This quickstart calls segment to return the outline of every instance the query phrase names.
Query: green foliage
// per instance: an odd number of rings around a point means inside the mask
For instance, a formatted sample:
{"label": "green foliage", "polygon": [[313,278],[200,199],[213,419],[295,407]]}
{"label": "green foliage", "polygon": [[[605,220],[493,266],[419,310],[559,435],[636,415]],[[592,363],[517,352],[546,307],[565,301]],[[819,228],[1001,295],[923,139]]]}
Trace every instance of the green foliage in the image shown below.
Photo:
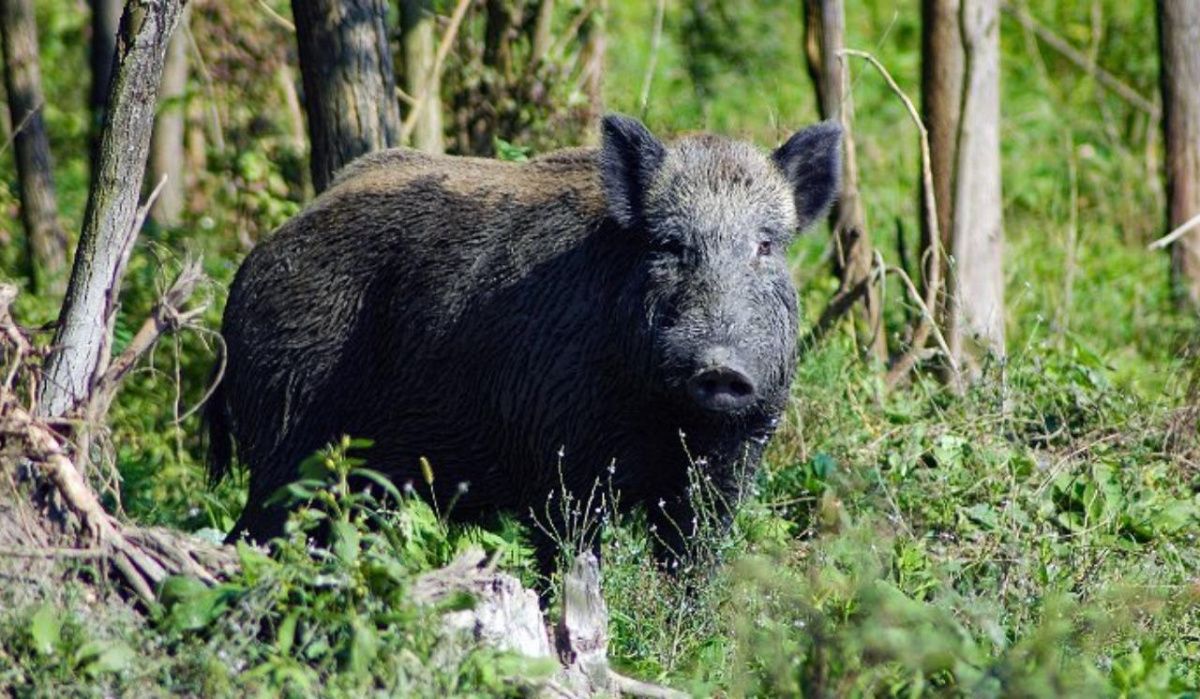
{"label": "green foliage", "polygon": [[[929,376],[889,395],[843,333],[803,356],[786,421],[771,448],[753,500],[740,509],[732,536],[700,541],[721,559],[668,576],[651,563],[652,537],[634,515],[602,532],[613,659],[625,672],[706,695],[1194,696],[1200,686],[1200,484],[1194,432],[1177,428],[1196,319],[1169,304],[1165,257],[1143,250],[1164,220],[1155,125],[1005,19],[1001,28],[1009,359],[985,367],[985,379],[962,397],[946,394]],[[414,577],[476,544],[529,583],[536,578],[526,535],[511,519],[493,527],[455,527],[444,521],[451,502],[431,507],[374,476],[360,442],[338,443],[304,463],[303,478],[279,495],[298,503],[297,514],[269,556],[242,546],[240,573],[214,588],[185,577],[165,580],[149,619],[71,583],[47,597],[0,608],[0,687],[15,695],[500,695],[521,693],[545,668],[493,652],[460,647],[436,634],[435,611],[415,607],[406,594]],[[116,325],[117,349],[132,336],[185,253],[202,254],[214,283],[203,326],[217,329],[225,290],[248,246],[291,216],[308,196],[307,169],[279,75],[295,62],[288,30],[262,8],[287,16],[288,4],[197,2],[192,28],[202,62],[183,99],[195,141],[189,144],[189,214],[177,229],[148,228],[132,256]],[[799,2],[670,2],[645,119],[658,133],[716,130],[771,146],[817,115],[804,63]],[[199,406],[210,381],[217,345],[211,332],[169,337],[125,383],[112,410],[109,436],[121,490],[105,504],[136,521],[223,536],[242,507],[244,482],[205,489]],[[859,164],[869,232],[889,262],[916,246],[916,133],[899,103],[874,74],[852,65]],[[37,2],[49,130],[64,223],[78,231],[88,187],[87,14],[65,0]],[[1151,0],[1026,2],[1039,19],[1147,96],[1158,86]],[[515,78],[479,147],[512,162],[578,139],[579,87],[549,66]],[[878,54],[910,96],[919,95],[919,2],[847,3],[848,45]],[[607,108],[635,114],[648,61],[655,3],[609,0]],[[817,230],[794,245],[794,267],[810,322],[835,288],[826,271],[828,237]],[[0,157],[0,276],[24,283],[11,149]],[[463,73],[483,49],[480,13],[475,9],[450,61],[447,89],[479,100],[506,76]],[[894,347],[915,312],[898,286],[887,286],[885,329]],[[29,327],[53,321],[59,300],[23,294],[15,315]],[[564,121],[544,118],[519,96],[546,86],[565,106]],[[554,27],[571,24],[583,3],[564,2]],[[518,67],[529,50],[527,21],[513,46]]]}
{"label": "green foliage", "polygon": [[[111,692],[136,693],[150,686],[174,693],[200,694],[241,692],[356,695],[369,690],[398,695],[514,695],[546,675],[546,664],[470,647],[441,631],[436,615],[474,604],[470,598],[453,599],[439,608],[419,607],[408,594],[417,575],[447,562],[467,545],[482,545],[494,555],[512,557],[517,542],[478,536],[474,530],[452,528],[427,504],[368,471],[349,453],[368,444],[347,439],[306,461],[302,479],[280,493],[303,504],[289,523],[287,536],[276,541],[271,555],[239,543],[240,570],[232,579],[212,587],[190,577],[174,576],[163,581],[148,624],[121,641],[92,635],[75,613],[65,619],[58,608],[46,603],[27,614],[7,615],[4,636],[12,669],[0,672],[0,684],[21,692],[48,692],[55,684],[92,683]],[[381,497],[350,486],[358,478],[378,484]],[[312,536],[320,534],[327,544],[315,547]]]}

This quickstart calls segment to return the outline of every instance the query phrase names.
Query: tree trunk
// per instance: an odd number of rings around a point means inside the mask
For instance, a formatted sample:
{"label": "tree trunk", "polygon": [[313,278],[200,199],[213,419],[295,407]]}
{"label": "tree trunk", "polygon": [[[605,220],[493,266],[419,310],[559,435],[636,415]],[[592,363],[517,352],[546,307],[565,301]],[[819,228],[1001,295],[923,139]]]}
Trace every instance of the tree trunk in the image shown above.
{"label": "tree trunk", "polygon": [[320,192],[328,186],[337,170],[363,154],[398,144],[401,124],[385,24],[387,5],[384,0],[293,0],[292,5],[296,28],[311,143],[311,168],[315,191]]}
{"label": "tree trunk", "polygon": [[161,75],[170,38],[182,12],[183,0],[162,0],[146,7],[130,2],[119,24],[122,41],[118,42],[117,71],[112,82],[97,163],[70,280],[53,343],[54,349],[46,359],[38,404],[39,415],[55,417],[67,413],[89,394],[95,377],[106,368],[108,357],[108,329],[114,317],[121,279],[138,229],[138,191],[144,176]]}
{"label": "tree trunk", "polygon": [[552,30],[555,4],[554,0],[539,0],[538,4],[531,45],[531,64],[535,67],[546,59],[553,39]]}
{"label": "tree trunk", "polygon": [[830,326],[847,304],[860,297],[868,337],[864,347],[878,359],[885,360],[887,353],[886,338],[881,325],[881,312],[877,288],[871,282],[874,252],[866,226],[862,200],[859,194],[856,152],[853,134],[854,106],[848,83],[848,72],[844,58],[838,54],[844,48],[845,18],[843,0],[805,0],[806,28],[806,56],[818,97],[822,119],[839,121],[844,131],[844,150],[840,191],[830,219],[834,238],[836,272],[840,280],[839,289],[818,323],[818,334]]}
{"label": "tree trunk", "polygon": [[[115,301],[125,263],[145,210],[135,208],[148,151],[158,88],[169,38],[180,16],[184,0],[158,0],[154,3],[130,3],[120,22],[117,65],[80,241],[53,346],[38,368],[40,354],[9,312],[17,287],[0,283],[0,344],[12,365],[0,388],[0,428],[11,458],[0,460],[0,547],[0,573],[10,580],[40,584],[53,579],[58,558],[93,560],[92,571],[111,571],[148,606],[155,604],[155,587],[170,575],[185,574],[213,584],[235,564],[234,552],[173,531],[128,527],[106,512],[86,476],[86,424],[100,422],[120,380],[152,346],[161,333],[173,330],[204,312],[204,306],[187,310],[181,307],[202,278],[199,262],[188,263],[120,356],[109,367],[107,361]],[[82,407],[84,428],[65,436],[52,418]]]}
{"label": "tree trunk", "polygon": [[151,214],[161,226],[178,226],[186,207],[185,190],[185,109],[184,98],[188,78],[187,37],[188,7],[184,7],[184,12],[169,44],[160,90],[159,108],[152,138],[148,181],[152,187],[166,177],[166,181],[154,203]]}
{"label": "tree trunk", "polygon": [[[953,175],[955,166],[964,74],[964,51],[959,22],[960,0],[922,0],[922,75],[921,79],[922,115],[928,134],[938,225],[942,238],[940,244],[948,251],[951,245],[953,198]],[[921,221],[921,252],[928,250],[931,243],[923,187],[920,195]],[[946,270],[943,264],[942,279],[946,278]]]}
{"label": "tree trunk", "polygon": [[[1200,4],[1194,0],[1158,0],[1158,20],[1160,39],[1160,78],[1163,97],[1165,168],[1167,195],[1168,230],[1174,229],[1200,214]],[[1200,310],[1200,227],[1194,227],[1171,246],[1173,284],[1180,302]]]}
{"label": "tree trunk", "polygon": [[962,108],[959,123],[954,182],[949,274],[948,278],[949,308],[946,336],[950,351],[955,355],[964,371],[973,372],[983,354],[1003,356],[1005,352],[1002,195],[1001,190],[1000,135],[1000,79],[999,0],[962,0],[960,19],[965,59]]}
{"label": "tree trunk", "polygon": [[[409,96],[418,102],[420,113],[416,118],[412,135],[414,148],[430,153],[444,153],[442,110],[440,94],[440,77],[433,72],[436,47],[433,9],[431,0],[403,0],[401,10],[402,45],[404,54],[405,88]],[[422,100],[421,93],[427,93]]]}
{"label": "tree trunk", "polygon": [[606,22],[608,15],[608,0],[600,0],[583,29],[585,33],[582,63],[583,65],[581,77],[583,85],[583,91],[588,100],[586,117],[589,128],[598,133],[600,120],[604,113],[604,105],[603,90],[605,74],[606,36]]}
{"label": "tree trunk", "polygon": [[99,140],[107,103],[115,52],[115,43],[123,5],[122,0],[90,0],[91,16],[91,41],[89,55],[91,74],[90,96],[91,124],[89,131],[91,150],[92,170],[94,171],[99,148]]}
{"label": "tree trunk", "polygon": [[0,33],[3,44],[7,97],[14,137],[14,147],[20,192],[22,221],[26,233],[30,279],[35,289],[57,293],[62,291],[61,275],[66,263],[67,239],[59,223],[51,157],[43,118],[44,100],[42,90],[35,19],[31,0],[0,0]]}

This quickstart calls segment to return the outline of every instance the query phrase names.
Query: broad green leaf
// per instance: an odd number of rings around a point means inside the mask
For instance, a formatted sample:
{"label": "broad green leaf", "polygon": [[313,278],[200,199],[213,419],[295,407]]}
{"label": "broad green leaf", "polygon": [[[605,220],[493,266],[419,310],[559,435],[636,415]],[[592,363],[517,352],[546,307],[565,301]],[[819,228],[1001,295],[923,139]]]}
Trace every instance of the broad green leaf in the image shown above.
{"label": "broad green leaf", "polygon": [[31,619],[29,629],[35,650],[42,655],[49,655],[53,654],[60,640],[62,621],[53,606],[47,602],[41,606]]}
{"label": "broad green leaf", "polygon": [[135,657],[134,651],[124,642],[109,640],[94,640],[86,643],[78,649],[75,655],[75,664],[83,673],[93,677],[112,672],[119,672],[127,669]]}

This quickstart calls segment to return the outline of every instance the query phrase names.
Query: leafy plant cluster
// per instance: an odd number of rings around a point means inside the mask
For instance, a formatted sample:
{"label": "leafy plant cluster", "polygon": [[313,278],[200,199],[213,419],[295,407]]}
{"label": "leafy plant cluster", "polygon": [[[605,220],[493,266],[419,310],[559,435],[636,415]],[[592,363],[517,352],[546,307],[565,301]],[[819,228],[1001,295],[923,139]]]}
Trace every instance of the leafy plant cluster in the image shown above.
{"label": "leafy plant cluster", "polygon": [[[654,538],[635,517],[606,527],[601,541],[613,660],[626,673],[705,695],[1194,696],[1200,686],[1200,487],[1195,428],[1179,421],[1192,364],[1182,351],[1195,333],[1195,318],[1170,307],[1164,258],[1143,249],[1162,224],[1153,125],[1005,20],[1002,31],[1009,358],[988,364],[984,381],[959,398],[922,379],[889,395],[844,335],[802,356],[789,414],[730,539],[701,541],[721,559],[671,576],[649,561]],[[181,577],[167,581],[149,618],[86,586],[42,580],[42,598],[0,602],[0,687],[21,697],[90,694],[499,695],[524,693],[546,667],[456,642],[437,633],[439,609],[418,608],[406,595],[414,579],[470,544],[483,546],[528,583],[533,566],[519,527],[455,528],[436,509],[371,477],[354,441],[316,455],[287,496],[307,503],[270,556],[242,546],[242,572],[214,588]],[[290,61],[284,31],[254,3],[198,3],[192,22],[204,65],[184,98],[206,137],[194,150],[191,214],[179,228],[148,230],[132,257],[117,324],[118,343],[128,339],[183,252],[203,252],[216,302],[204,321],[216,330],[224,291],[246,247],[291,215],[306,197],[302,154],[296,153],[277,69]],[[668,15],[645,117],[655,131],[718,130],[769,145],[816,114],[803,63],[799,6],[705,1]],[[242,506],[243,483],[205,489],[200,419],[190,411],[205,397],[219,341],[209,333],[167,342],[127,381],[111,414],[121,488],[111,507],[140,522],[221,535]],[[854,75],[859,161],[870,234],[889,260],[916,243],[916,135],[895,98],[870,75]],[[37,2],[49,127],[64,220],[77,229],[87,188],[86,15],[64,0]],[[1153,2],[1056,0],[1029,9],[1147,95],[1155,88]],[[848,4],[848,45],[875,51],[910,95],[919,94],[919,2]],[[607,108],[636,114],[649,51],[655,3],[609,0]],[[828,297],[827,237],[819,230],[799,240],[792,252],[810,321]],[[0,269],[19,271],[15,175],[10,152],[0,155]],[[498,156],[519,161],[556,139],[538,124],[537,139],[489,140]],[[32,326],[53,320],[59,300],[22,293],[16,316]],[[906,326],[901,289],[887,288],[887,332]],[[105,579],[87,558],[70,562],[87,580]],[[266,3],[286,17],[287,2]]]}
{"label": "leafy plant cluster", "polygon": [[[158,591],[159,600],[143,625],[133,615],[111,618],[98,630],[70,593],[57,604],[49,602],[5,616],[0,623],[1,657],[0,685],[19,693],[49,694],[85,686],[102,693],[135,694],[157,691],[216,696],[247,692],[353,696],[378,690],[394,696],[513,695],[545,676],[554,665],[472,647],[440,626],[438,615],[474,604],[468,594],[431,607],[413,603],[408,592],[419,574],[445,564],[466,546],[479,546],[518,568],[530,556],[518,538],[472,528],[453,528],[422,500],[401,492],[350,453],[369,445],[348,439],[304,461],[303,478],[277,494],[298,507],[285,536],[277,541],[270,553],[239,543],[240,570],[233,578],[212,587],[186,575],[166,579]],[[380,495],[350,486],[353,480],[378,483]]]}

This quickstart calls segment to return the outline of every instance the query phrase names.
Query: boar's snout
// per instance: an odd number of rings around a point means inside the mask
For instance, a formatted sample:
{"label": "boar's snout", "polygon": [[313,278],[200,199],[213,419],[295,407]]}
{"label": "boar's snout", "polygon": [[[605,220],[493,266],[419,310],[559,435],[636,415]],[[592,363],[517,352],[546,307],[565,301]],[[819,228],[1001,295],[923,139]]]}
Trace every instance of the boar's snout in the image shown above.
{"label": "boar's snout", "polygon": [[754,381],[727,351],[717,351],[711,353],[701,365],[702,368],[689,379],[686,386],[688,394],[693,401],[704,410],[716,413],[734,413],[742,411],[752,405],[756,399],[756,389]]}

